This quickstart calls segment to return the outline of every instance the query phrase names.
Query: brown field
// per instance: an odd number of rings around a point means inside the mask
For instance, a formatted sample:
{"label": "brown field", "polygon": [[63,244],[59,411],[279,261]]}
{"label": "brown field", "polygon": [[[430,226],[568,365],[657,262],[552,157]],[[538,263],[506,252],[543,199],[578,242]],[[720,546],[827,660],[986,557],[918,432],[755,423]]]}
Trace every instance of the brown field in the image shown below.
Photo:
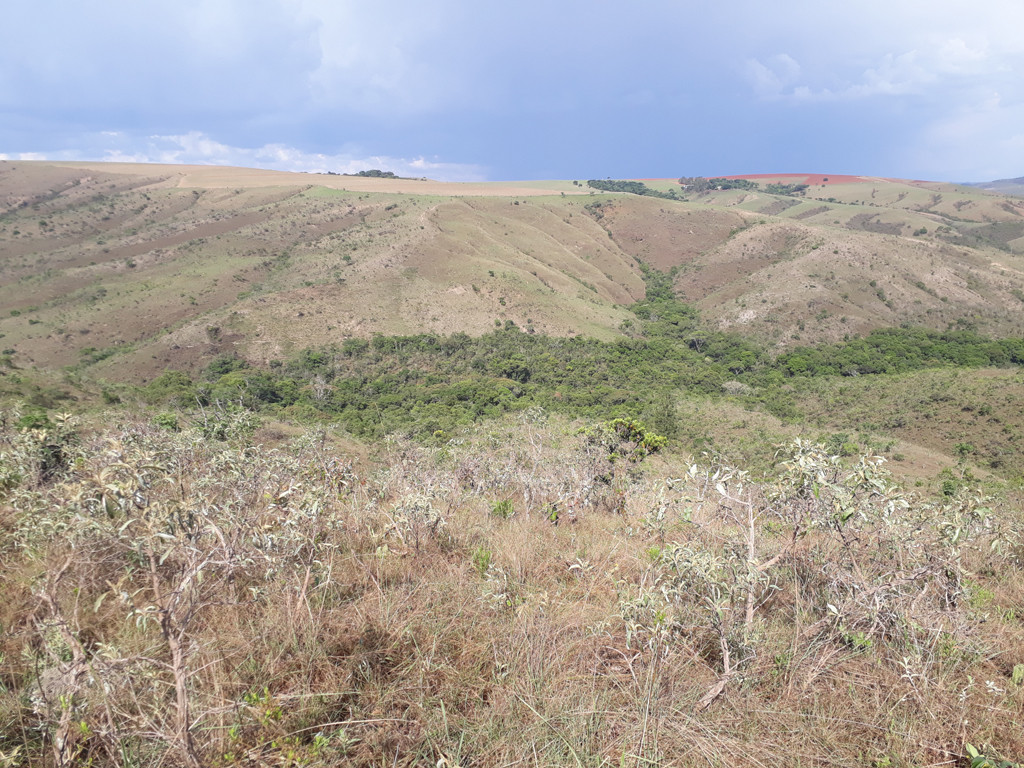
{"label": "brown field", "polygon": [[782,174],[752,174],[728,176],[722,178],[731,179],[745,179],[753,181],[775,182],[791,184],[805,184],[817,186],[826,186],[853,183],[866,183],[880,180],[880,178],[839,174],[811,174],[786,173]]}
{"label": "brown field", "polygon": [[[406,178],[392,179],[313,173],[300,173],[225,166],[69,162],[51,164],[55,167],[87,172],[97,172],[130,176],[146,175],[155,180],[151,185],[193,189],[218,189],[276,187],[292,187],[305,184],[339,190],[358,192],[437,196],[529,196],[551,194],[556,182],[546,189],[544,183],[532,182],[441,182],[425,178],[419,179]],[[583,188],[565,184],[556,188],[569,194],[586,194]]]}

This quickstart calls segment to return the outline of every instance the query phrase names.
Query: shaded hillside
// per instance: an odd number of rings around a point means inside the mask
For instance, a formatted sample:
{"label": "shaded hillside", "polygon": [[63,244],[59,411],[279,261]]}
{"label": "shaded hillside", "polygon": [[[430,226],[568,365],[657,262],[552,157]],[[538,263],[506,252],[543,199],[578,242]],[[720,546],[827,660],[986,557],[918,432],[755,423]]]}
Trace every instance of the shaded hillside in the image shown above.
{"label": "shaded hillside", "polygon": [[1005,195],[1024,196],[1024,177],[1017,177],[1019,178],[1003,179],[987,182],[980,182],[969,185],[988,191]]}

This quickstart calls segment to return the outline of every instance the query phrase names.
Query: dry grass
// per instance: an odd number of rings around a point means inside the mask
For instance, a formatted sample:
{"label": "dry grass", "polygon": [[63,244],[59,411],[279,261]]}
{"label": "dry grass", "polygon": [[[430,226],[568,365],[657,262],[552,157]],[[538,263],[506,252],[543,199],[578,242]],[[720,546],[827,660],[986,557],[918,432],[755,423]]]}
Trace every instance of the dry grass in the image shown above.
{"label": "dry grass", "polygon": [[[482,333],[509,320],[542,333],[613,338],[643,288],[635,258],[662,269],[681,267],[676,288],[714,323],[769,340],[780,346],[834,339],[904,322],[942,329],[964,321],[993,336],[1019,333],[1024,264],[1014,249],[1022,216],[1018,202],[972,190],[887,180],[812,188],[808,200],[741,191],[722,192],[684,202],[619,195],[593,195],[567,182],[462,185],[197,167],[0,162],[0,333],[20,364],[48,367],[76,364],[84,348],[117,352],[95,369],[108,379],[140,381],[172,368],[192,370],[214,354],[233,350],[262,362],[343,337],[387,333]],[[974,230],[1009,244],[1004,252],[970,236]],[[584,206],[605,202],[600,217]]]}
{"label": "dry grass", "polygon": [[[1024,691],[1011,680],[1021,657],[1023,580],[1012,534],[1020,514],[1000,508],[987,515],[966,497],[954,505],[928,506],[889,487],[870,464],[853,474],[805,445],[771,483],[753,483],[727,466],[696,467],[672,458],[647,467],[609,463],[606,448],[537,411],[433,449],[393,440],[379,447],[376,465],[353,464],[326,433],[309,433],[273,449],[250,446],[243,429],[227,444],[131,422],[82,436],[71,421],[48,434],[4,432],[0,624],[0,751],[13,765],[94,764],[579,766],[952,764],[962,759],[965,740],[1009,758],[1023,754]],[[835,510],[856,510],[841,526]]]}

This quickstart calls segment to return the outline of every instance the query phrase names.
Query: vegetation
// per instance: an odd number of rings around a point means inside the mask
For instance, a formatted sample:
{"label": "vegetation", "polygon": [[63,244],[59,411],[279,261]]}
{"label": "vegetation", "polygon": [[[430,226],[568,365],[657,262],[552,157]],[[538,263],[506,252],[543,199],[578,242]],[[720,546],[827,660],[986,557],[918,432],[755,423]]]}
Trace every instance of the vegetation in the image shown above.
{"label": "vegetation", "polygon": [[613,180],[588,180],[587,185],[595,189],[611,192],[622,192],[644,196],[650,196],[671,199],[678,199],[675,189],[664,191],[654,189],[639,181]]}
{"label": "vegetation", "polygon": [[565,339],[524,332],[514,325],[477,337],[454,335],[377,336],[368,342],[352,339],[341,344],[307,349],[283,364],[264,370],[228,354],[211,361],[197,382],[180,372],[167,372],[144,389],[149,402],[269,409],[288,418],[331,420],[362,439],[397,433],[422,439],[450,434],[459,427],[538,406],[576,418],[626,417],[646,419],[666,434],[675,435],[678,425],[665,400],[675,393],[717,397],[731,391],[748,402],[790,419],[798,416],[786,387],[793,378],[898,374],[943,366],[963,367],[1024,366],[1024,339],[990,340],[968,331],[938,332],[911,328],[881,329],[864,338],[815,347],[801,347],[774,357],[762,346],[738,335],[704,328],[695,309],[673,297],[672,276],[645,267],[648,297],[632,306],[637,321],[629,327],[632,337],[609,343],[582,337]]}
{"label": "vegetation", "polygon": [[[590,182],[592,188],[640,196],[558,194],[566,185],[467,199],[451,186],[422,181],[424,195],[385,195],[368,182],[319,180],[363,191],[318,188],[186,189],[55,167],[36,177],[20,162],[3,177],[18,205],[0,217],[0,235],[11,255],[0,271],[0,336],[0,766],[664,766],[675,765],[1012,766],[1024,756],[1024,541],[1024,353],[1018,309],[1024,285],[984,238],[1011,248],[1021,226],[1013,201],[882,181],[843,185],[817,208],[751,194],[666,203],[642,182]],[[768,189],[746,180],[680,179],[688,191]],[[886,213],[848,214],[850,200]],[[923,232],[928,242],[877,234]]]}
{"label": "vegetation", "polygon": [[0,426],[0,486],[3,497],[0,632],[0,754],[8,765],[510,765],[520,760],[548,766],[681,764],[696,757],[729,764],[789,764],[793,754],[850,766],[977,758],[995,761],[1023,753],[1020,597],[1020,517],[967,488],[942,502],[925,502],[893,487],[876,456],[847,463],[804,441],[788,445],[770,479],[759,481],[718,461],[652,463],[663,441],[633,421],[611,421],[583,429],[536,408],[430,448],[394,438],[381,443],[375,464],[361,464],[327,432],[314,430],[269,449],[251,425],[210,433],[210,420],[175,430],[115,415],[101,429],[86,429],[70,416],[19,431],[10,419]]}
{"label": "vegetation", "polygon": [[779,357],[776,365],[788,375],[852,375],[882,373],[897,373],[944,365],[971,367],[1024,365],[1024,338],[992,340],[968,331],[937,332],[919,328],[890,328],[876,330],[866,337],[813,348],[801,347]]}
{"label": "vegetation", "polygon": [[809,187],[805,184],[766,183],[763,187],[757,182],[747,179],[738,178],[734,179],[724,178],[682,177],[678,181],[688,192],[703,193],[736,189],[753,191],[761,190],[769,194],[794,196],[803,195]]}
{"label": "vegetation", "polygon": [[769,194],[773,194],[795,196],[803,195],[808,188],[808,184],[796,184],[770,183],[765,185],[764,190]]}
{"label": "vegetation", "polygon": [[681,177],[678,182],[688,191],[698,193],[703,193],[711,191],[737,189],[754,191],[759,188],[758,183],[747,179],[730,179],[718,177],[714,178],[694,177]]}
{"label": "vegetation", "polygon": [[394,172],[388,171],[384,171],[377,169],[371,169],[369,170],[365,170],[359,171],[351,175],[363,177],[382,178],[387,178],[391,179],[398,178]]}

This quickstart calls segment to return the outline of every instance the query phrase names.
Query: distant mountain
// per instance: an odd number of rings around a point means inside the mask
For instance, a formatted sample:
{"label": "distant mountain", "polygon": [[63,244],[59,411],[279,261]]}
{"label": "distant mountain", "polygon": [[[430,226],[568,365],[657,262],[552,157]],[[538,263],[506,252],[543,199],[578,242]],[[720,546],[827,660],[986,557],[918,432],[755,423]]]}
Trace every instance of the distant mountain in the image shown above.
{"label": "distant mountain", "polygon": [[993,181],[972,183],[968,185],[981,189],[1001,194],[1019,196],[1024,196],[1024,177],[1009,179],[1002,179]]}

